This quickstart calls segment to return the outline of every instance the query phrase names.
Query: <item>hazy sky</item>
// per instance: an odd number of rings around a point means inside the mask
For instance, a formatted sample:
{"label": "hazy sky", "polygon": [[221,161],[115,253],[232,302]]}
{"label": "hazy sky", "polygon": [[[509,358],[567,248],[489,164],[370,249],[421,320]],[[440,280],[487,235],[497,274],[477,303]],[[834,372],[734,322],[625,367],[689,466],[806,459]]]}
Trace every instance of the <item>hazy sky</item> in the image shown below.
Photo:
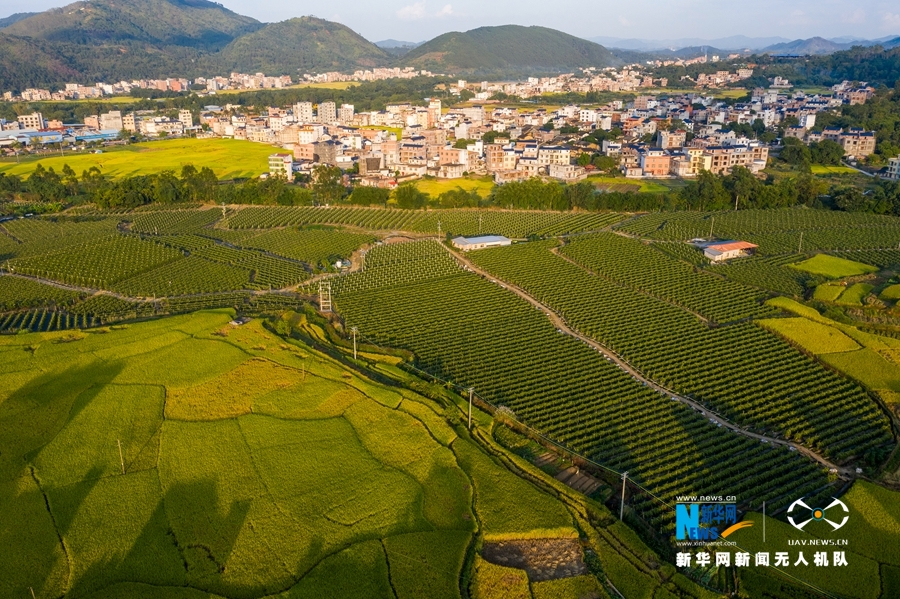
{"label": "hazy sky", "polygon": [[[733,35],[776,36],[792,38],[852,36],[878,38],[891,34],[900,35],[900,2],[892,0],[551,0],[377,0],[332,2],[296,0],[220,0],[230,10],[269,22],[310,14],[345,24],[372,41],[392,38],[407,41],[421,41],[448,31],[469,29],[485,25],[517,24],[546,26],[584,37],[602,36],[656,38],[702,37],[706,39]],[[70,3],[65,0],[0,0],[0,17],[16,12],[41,10]]]}

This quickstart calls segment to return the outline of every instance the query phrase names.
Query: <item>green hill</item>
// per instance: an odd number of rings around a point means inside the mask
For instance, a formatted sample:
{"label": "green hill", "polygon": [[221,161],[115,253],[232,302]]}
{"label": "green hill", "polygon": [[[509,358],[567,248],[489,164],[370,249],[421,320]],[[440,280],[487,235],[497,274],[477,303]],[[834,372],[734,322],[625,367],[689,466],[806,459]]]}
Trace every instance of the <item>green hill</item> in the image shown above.
{"label": "green hill", "polygon": [[75,2],[64,7],[49,10],[14,23],[3,30],[6,35],[35,38],[49,41],[92,46],[133,42],[141,42],[159,46],[183,46],[209,50],[221,48],[237,36],[257,29],[262,25],[254,19],[239,15],[217,4],[203,0],[92,0],[88,2]]}
{"label": "green hill", "polygon": [[440,36],[412,50],[402,58],[405,64],[451,72],[464,71],[562,71],[589,66],[603,67],[620,64],[620,60],[605,47],[549,28],[508,25],[496,27],[484,27],[464,32],[451,32]]}
{"label": "green hill", "polygon": [[360,67],[369,68],[387,63],[391,58],[386,51],[376,46],[344,25],[312,17],[301,17],[267,25],[258,30],[235,39],[220,52],[208,57],[208,64],[222,72],[235,70],[296,75],[298,70],[304,72],[353,69]]}

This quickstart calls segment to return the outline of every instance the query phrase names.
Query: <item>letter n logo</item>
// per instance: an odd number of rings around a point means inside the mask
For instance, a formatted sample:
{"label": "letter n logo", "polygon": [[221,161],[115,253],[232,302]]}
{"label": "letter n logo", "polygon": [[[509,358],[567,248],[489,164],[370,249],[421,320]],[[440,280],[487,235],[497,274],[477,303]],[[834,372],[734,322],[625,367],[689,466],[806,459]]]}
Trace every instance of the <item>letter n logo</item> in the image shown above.
{"label": "letter n logo", "polygon": [[676,504],[676,536],[677,540],[693,539],[693,531],[699,530],[700,508],[699,504],[679,504]]}

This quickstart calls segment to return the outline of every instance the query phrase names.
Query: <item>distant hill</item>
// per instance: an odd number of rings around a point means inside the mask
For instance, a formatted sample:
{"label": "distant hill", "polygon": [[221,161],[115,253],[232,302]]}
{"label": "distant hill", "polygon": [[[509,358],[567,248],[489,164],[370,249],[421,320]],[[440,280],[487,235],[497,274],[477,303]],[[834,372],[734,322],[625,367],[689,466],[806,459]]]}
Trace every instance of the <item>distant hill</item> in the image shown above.
{"label": "distant hill", "polygon": [[443,72],[553,71],[559,72],[587,66],[603,67],[621,64],[622,60],[601,45],[548,28],[508,25],[496,27],[484,27],[464,32],[453,32],[442,35],[412,50],[404,56],[404,62],[411,65]]}
{"label": "distant hill", "polygon": [[747,49],[756,50],[779,43],[791,41],[789,39],[780,37],[749,37],[741,35],[713,39],[691,38],[665,39],[651,40],[653,39],[620,38],[604,36],[596,37],[589,39],[610,48],[648,51],[669,50],[674,51],[694,47],[713,47],[723,50],[730,50],[734,51]]}
{"label": "distant hill", "polygon": [[374,43],[379,47],[384,49],[403,48],[414,48],[420,46],[425,42],[409,42],[390,39],[380,41]]}
{"label": "distant hill", "polygon": [[767,47],[762,50],[763,53],[774,54],[806,55],[818,55],[829,54],[850,48],[858,43],[838,43],[819,37],[814,37],[806,40],[799,39],[789,42],[775,44]]}
{"label": "distant hill", "polygon": [[29,12],[25,13],[16,13],[4,18],[0,18],[0,29],[7,27],[17,22],[35,15],[40,13],[34,13]]}
{"label": "distant hill", "polygon": [[219,72],[243,71],[298,75],[297,73],[365,68],[386,64],[390,59],[388,52],[365,39],[344,25],[312,17],[302,17],[268,25],[235,39],[219,52],[208,57],[205,63],[211,68],[217,68]]}

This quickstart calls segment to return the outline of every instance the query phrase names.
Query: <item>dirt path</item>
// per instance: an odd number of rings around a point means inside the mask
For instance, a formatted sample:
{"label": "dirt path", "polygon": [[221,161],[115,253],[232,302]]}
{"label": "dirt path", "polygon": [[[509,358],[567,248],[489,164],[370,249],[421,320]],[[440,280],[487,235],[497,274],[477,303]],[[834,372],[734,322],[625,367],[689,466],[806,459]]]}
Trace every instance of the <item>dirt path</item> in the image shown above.
{"label": "dirt path", "polygon": [[[530,295],[518,286],[503,281],[502,286],[511,291],[532,305],[542,310],[557,329],[587,344],[639,382],[653,389],[659,393],[681,402],[698,412],[709,420],[712,425],[724,427],[731,431],[756,440],[778,446],[787,447],[817,462],[828,469],[833,470],[843,478],[855,479],[855,472],[851,468],[841,467],[833,463],[804,446],[782,439],[777,439],[749,431],[731,422],[722,416],[689,398],[674,392],[656,383],[620,357],[615,352],[591,338],[570,327],[562,316]],[[493,281],[500,281],[496,276],[478,267],[464,256],[443,244],[440,245],[471,271]]]}

